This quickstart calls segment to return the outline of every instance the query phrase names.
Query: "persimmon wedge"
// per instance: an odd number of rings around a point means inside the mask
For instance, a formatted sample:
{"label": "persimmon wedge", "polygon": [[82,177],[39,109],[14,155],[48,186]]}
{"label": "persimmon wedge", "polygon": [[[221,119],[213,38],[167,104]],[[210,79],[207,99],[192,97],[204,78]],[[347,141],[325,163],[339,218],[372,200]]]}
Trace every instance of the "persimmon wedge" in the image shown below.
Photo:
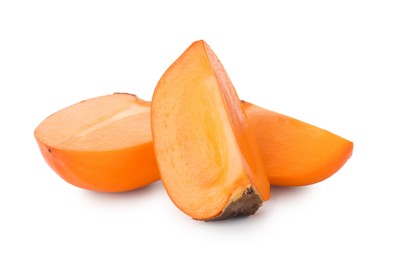
{"label": "persimmon wedge", "polygon": [[342,167],[351,156],[353,149],[353,143],[343,138],[328,131],[285,115],[278,113],[259,107],[248,102],[243,102],[245,111],[254,130],[255,136],[259,146],[269,180],[272,185],[285,186],[299,186],[313,184],[324,180],[331,176]]}
{"label": "persimmon wedge", "polygon": [[153,96],[151,108],[151,119],[154,148],[163,184],[169,196],[176,206],[188,215],[197,220],[218,220],[240,215],[252,215],[270,195],[270,187],[253,133],[236,92],[225,70],[213,51],[204,41],[197,41],[192,44],[170,67],[163,75],[157,85]]}
{"label": "persimmon wedge", "polygon": [[142,100],[133,95],[120,93],[86,100],[56,112],[44,120],[36,129],[34,134],[42,154],[49,166],[65,180],[74,185],[85,189],[106,192],[120,192],[135,189],[146,185],[159,179],[159,174],[153,150],[150,123],[150,103]]}

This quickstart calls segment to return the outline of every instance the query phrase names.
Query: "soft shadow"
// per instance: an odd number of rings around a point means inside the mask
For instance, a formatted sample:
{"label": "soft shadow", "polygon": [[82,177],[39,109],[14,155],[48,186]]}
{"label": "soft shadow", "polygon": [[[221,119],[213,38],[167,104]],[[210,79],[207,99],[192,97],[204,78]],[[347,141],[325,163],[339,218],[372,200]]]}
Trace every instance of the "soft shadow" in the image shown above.
{"label": "soft shadow", "polygon": [[226,219],[222,220],[210,221],[201,221],[201,222],[206,224],[207,225],[240,225],[240,224],[248,221],[250,222],[260,219],[256,217],[256,214],[260,211],[258,210],[254,215],[248,216],[239,216]]}
{"label": "soft shadow", "polygon": [[306,193],[310,191],[310,187],[306,186],[287,187],[285,186],[271,186],[271,201],[277,201],[281,200],[282,201],[294,199],[298,197],[301,197]]}
{"label": "soft shadow", "polygon": [[110,193],[104,192],[100,192],[85,190],[83,191],[88,199],[96,201],[105,203],[110,202],[114,203],[116,201],[120,202],[137,200],[141,200],[148,197],[153,194],[163,189],[161,181],[157,181],[153,183],[140,188],[135,190],[123,192]]}
{"label": "soft shadow", "polygon": [[271,199],[263,203],[263,204],[254,215],[248,216],[240,216],[218,221],[214,221],[202,222],[204,224],[210,226],[235,226],[239,225],[244,224],[245,227],[250,226],[255,226],[259,223],[263,223],[266,219],[277,206],[281,204],[291,203],[300,199],[307,195],[311,191],[310,187],[306,186],[293,187],[271,186]]}
{"label": "soft shadow", "polygon": [[199,225],[201,229],[208,229],[219,234],[228,234],[234,236],[237,234],[245,234],[257,229],[262,225],[263,221],[263,217],[261,213],[261,207],[254,215],[248,216],[240,216],[226,219],[222,220],[212,221],[199,221],[195,224]]}

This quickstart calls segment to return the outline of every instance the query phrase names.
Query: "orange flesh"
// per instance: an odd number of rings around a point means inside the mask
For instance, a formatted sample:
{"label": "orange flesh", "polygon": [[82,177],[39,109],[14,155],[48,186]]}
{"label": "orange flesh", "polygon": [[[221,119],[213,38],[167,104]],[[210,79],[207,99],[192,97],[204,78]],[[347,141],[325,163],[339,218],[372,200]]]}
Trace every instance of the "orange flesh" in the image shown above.
{"label": "orange flesh", "polygon": [[64,109],[48,117],[35,129],[35,136],[43,156],[50,167],[64,179],[75,186],[96,191],[117,192],[129,190],[141,187],[159,179],[159,174],[156,164],[151,140],[150,117],[150,103],[139,99],[135,95],[125,94],[114,94],[84,101]]}
{"label": "orange flesh", "polygon": [[[242,193],[244,189],[258,183],[259,188],[254,186],[258,191],[263,200],[269,199],[269,187],[261,160],[258,160],[260,151],[248,150],[251,145],[243,144],[246,140],[253,140],[254,136],[244,137],[252,132],[245,130],[247,121],[246,117],[240,105],[237,95],[221,64],[205,42],[199,41],[192,44],[165,73],[158,83],[153,97],[151,115],[152,128],[155,152],[160,170],[163,183],[171,199],[182,211],[196,219],[208,219],[219,215],[234,195]],[[253,170],[262,170],[261,174],[254,173]],[[250,156],[255,156],[255,158],[246,158]]]}
{"label": "orange flesh", "polygon": [[104,96],[81,102],[60,111],[47,118],[36,130],[37,136],[40,136],[41,141],[55,148],[68,150],[87,151],[103,151],[121,149],[137,145],[151,141],[150,118],[150,103],[139,99],[129,94],[113,94],[115,95]]}
{"label": "orange flesh", "polygon": [[248,102],[244,102],[245,111],[254,130],[255,134],[261,153],[269,180],[272,185],[289,186],[294,186],[307,185],[319,182],[329,177],[341,168],[352,155],[353,143],[345,139],[330,132],[298,120],[275,112],[261,108]]}

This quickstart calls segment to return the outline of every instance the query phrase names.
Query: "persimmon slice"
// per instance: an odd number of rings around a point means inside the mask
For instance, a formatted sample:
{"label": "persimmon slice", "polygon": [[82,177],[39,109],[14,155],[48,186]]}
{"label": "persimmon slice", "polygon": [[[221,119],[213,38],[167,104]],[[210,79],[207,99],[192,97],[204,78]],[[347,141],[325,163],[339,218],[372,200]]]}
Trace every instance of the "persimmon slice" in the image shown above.
{"label": "persimmon slice", "polygon": [[266,172],[272,185],[285,186],[297,186],[313,184],[325,180],[341,168],[352,155],[353,143],[343,138],[328,131],[285,115],[280,114],[257,106],[247,102],[243,102],[246,113],[253,128],[260,149],[261,155],[265,163]]}
{"label": "persimmon slice", "polygon": [[36,129],[34,134],[42,154],[49,166],[65,180],[74,185],[85,189],[108,192],[120,192],[135,189],[146,185],[159,179],[159,174],[155,160],[152,142],[150,123],[150,103],[136,97],[135,95],[118,93],[111,95],[103,96],[83,101],[54,113],[43,121]]}
{"label": "persimmon slice", "polygon": [[157,84],[152,100],[151,113],[152,130],[155,154],[163,183],[171,199],[176,205],[180,209],[192,218],[200,220],[217,220],[239,215],[252,215],[270,195],[270,187],[254,136],[235,90],[221,63],[208,45],[203,41],[196,41],[170,66]]}

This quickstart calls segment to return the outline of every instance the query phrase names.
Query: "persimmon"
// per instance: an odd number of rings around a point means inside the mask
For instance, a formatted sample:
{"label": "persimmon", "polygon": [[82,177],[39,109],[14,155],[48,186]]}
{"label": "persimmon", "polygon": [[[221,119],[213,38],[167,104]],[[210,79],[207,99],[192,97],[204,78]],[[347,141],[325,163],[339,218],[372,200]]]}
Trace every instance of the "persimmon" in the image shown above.
{"label": "persimmon", "polygon": [[[266,188],[258,186],[255,168],[262,169],[255,151],[249,152],[250,148],[256,150],[251,131],[256,139],[260,154],[264,162],[264,171],[260,170],[262,175],[266,174],[271,185],[288,186],[309,185],[326,179],[340,169],[352,155],[353,143],[328,131],[290,117],[257,106],[247,102],[242,103],[245,115],[236,99],[237,95],[225,71],[213,52],[203,41],[196,43],[169,68],[158,85],[165,100],[165,104],[174,108],[157,113],[166,116],[164,120],[158,120],[158,124],[173,124],[168,117],[175,107],[183,111],[186,105],[192,115],[171,113],[177,122],[187,122],[186,127],[182,123],[176,128],[168,127],[168,131],[184,129],[189,126],[203,131],[192,135],[192,142],[199,142],[198,135],[211,139],[207,143],[192,145],[168,145],[167,149],[184,146],[190,149],[194,147],[209,151],[221,161],[202,163],[213,169],[220,162],[224,167],[229,162],[221,156],[235,156],[241,148],[241,158],[232,158],[242,162],[246,173],[257,193]],[[64,179],[75,186],[96,191],[117,192],[135,189],[160,179],[160,174],[157,166],[153,147],[150,123],[150,102],[144,101],[131,94],[120,93],[86,100],[53,114],[43,121],[35,130],[35,136],[41,152],[47,163]],[[269,194],[264,192],[258,196],[265,200]],[[225,153],[224,149],[227,145],[231,147],[230,153]],[[176,91],[176,98],[165,97]],[[207,156],[197,157],[198,164]],[[161,158],[167,156],[165,152],[159,152]],[[196,116],[203,121],[194,122]],[[174,90],[168,91],[173,85],[177,85]],[[199,127],[201,123],[205,124],[205,129]],[[191,155],[203,155],[192,151]],[[184,136],[181,130],[179,140]],[[226,114],[230,121],[224,120]],[[157,112],[162,106],[156,106]],[[160,139],[166,138],[160,133]],[[210,149],[221,149],[215,152]],[[248,123],[253,129],[247,128]],[[171,79],[168,83],[163,81]],[[222,138],[222,143],[217,139]]]}
{"label": "persimmon", "polygon": [[266,173],[272,185],[287,186],[297,186],[313,184],[324,180],[332,175],[341,168],[352,155],[353,143],[343,138],[328,131],[288,116],[259,107],[248,102],[243,102],[245,111],[254,130],[255,136],[259,146],[262,157],[265,163]]}
{"label": "persimmon", "polygon": [[195,219],[202,220],[216,220],[241,215],[252,215],[270,195],[270,187],[254,136],[237,94],[223,66],[209,46],[203,41],[197,41],[192,44],[167,70],[158,82],[153,96],[151,108],[151,119],[154,149],[163,184],[169,196],[176,206],[185,213]]}
{"label": "persimmon", "polygon": [[98,191],[109,192],[120,192],[135,189],[146,185],[159,179],[159,174],[154,155],[150,125],[150,103],[140,99],[130,94],[114,94],[86,100],[56,112],[44,120],[36,129],[34,134],[42,154],[48,165],[66,181],[81,188]]}

